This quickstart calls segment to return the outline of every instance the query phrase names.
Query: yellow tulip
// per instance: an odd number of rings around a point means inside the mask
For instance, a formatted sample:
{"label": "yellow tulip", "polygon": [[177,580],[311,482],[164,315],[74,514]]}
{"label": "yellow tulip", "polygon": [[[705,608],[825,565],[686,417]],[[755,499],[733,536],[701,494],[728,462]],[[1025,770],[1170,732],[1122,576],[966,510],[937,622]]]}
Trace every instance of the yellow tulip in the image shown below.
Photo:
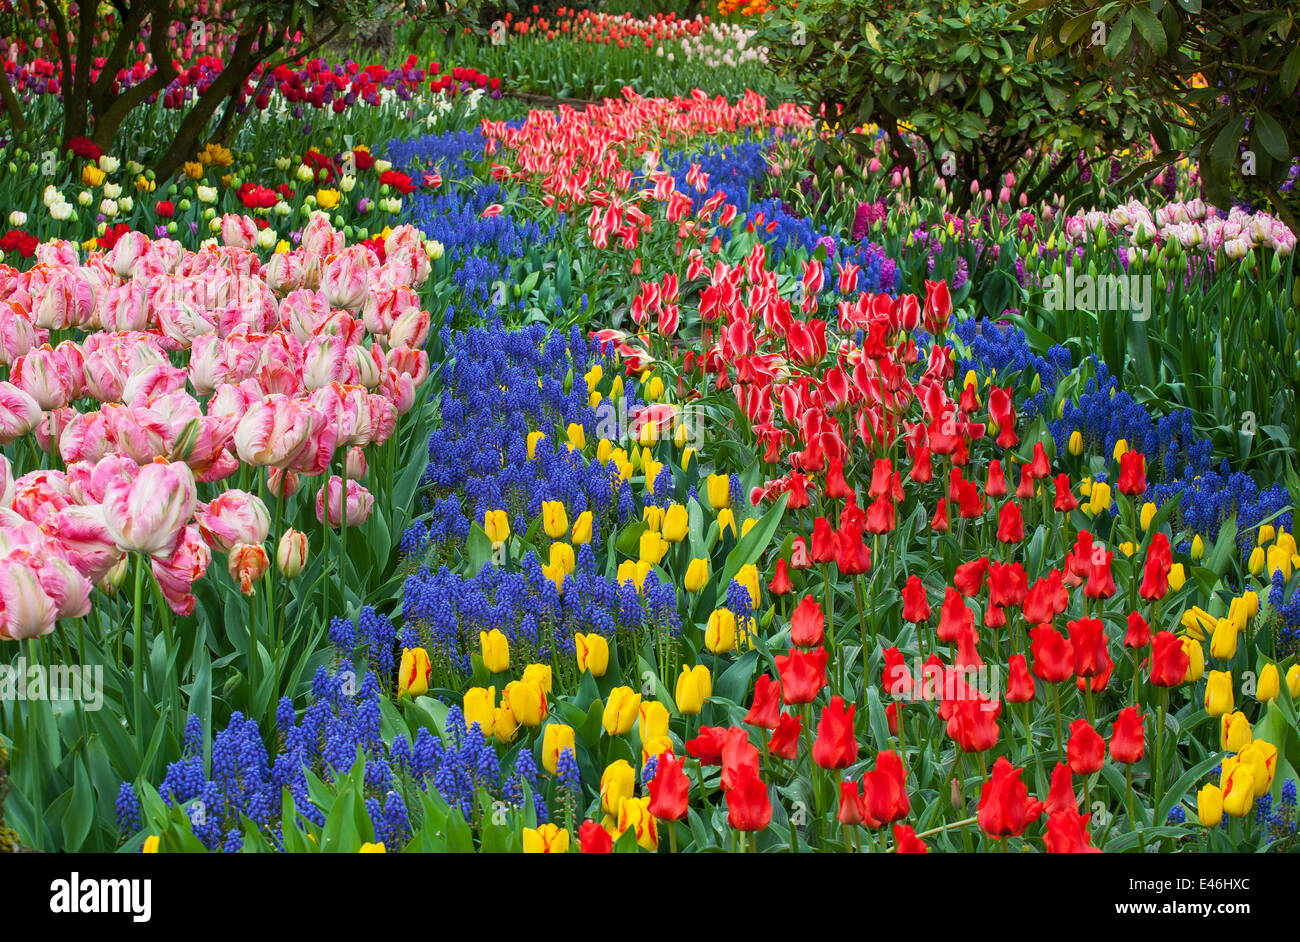
{"label": "yellow tulip", "polygon": [[742,538],[747,535],[757,522],[755,518],[750,517],[745,519],[741,525],[740,532],[740,537]]}
{"label": "yellow tulip", "polygon": [[658,533],[661,528],[664,515],[664,509],[653,505],[649,505],[644,508],[643,515],[643,520],[646,525],[648,531]]}
{"label": "yellow tulip", "polygon": [[503,693],[505,699],[516,722],[526,727],[532,728],[538,726],[548,714],[548,707],[545,694],[537,684],[533,682],[516,681],[507,685]]}
{"label": "yellow tulip", "polygon": [[561,570],[567,575],[573,574],[575,567],[575,555],[573,547],[567,543],[558,541],[551,544],[549,555],[550,565]]}
{"label": "yellow tulip", "polygon": [[728,475],[722,474],[714,474],[708,476],[706,480],[706,493],[711,508],[716,512],[730,507],[731,503],[730,494],[730,479]]}
{"label": "yellow tulip", "polygon": [[1197,796],[1197,814],[1202,826],[1209,828],[1217,827],[1222,821],[1224,806],[1224,796],[1222,791],[1216,784],[1210,783],[1199,790]]}
{"label": "yellow tulip", "polygon": [[1068,440],[1068,450],[1071,455],[1076,457],[1082,454],[1083,450],[1083,439],[1081,433],[1077,431],[1072,432]]}
{"label": "yellow tulip", "polygon": [[414,697],[427,693],[431,670],[429,654],[423,647],[403,649],[399,669],[399,697],[409,696]]}
{"label": "yellow tulip", "polygon": [[707,584],[709,576],[709,564],[707,558],[693,558],[689,564],[683,582],[684,588],[689,592],[693,593],[697,592]]}
{"label": "yellow tulip", "polygon": [[160,837],[157,835],[149,835],[145,840],[142,846],[142,853],[156,854],[160,852]]}
{"label": "yellow tulip", "polygon": [[533,431],[528,434],[526,439],[528,460],[535,460],[536,456],[536,450],[538,443],[546,437],[544,433],[540,431]]}
{"label": "yellow tulip", "polygon": [[1208,673],[1205,697],[1205,707],[1208,714],[1212,716],[1220,716],[1232,710],[1234,705],[1231,672],[1213,670]]}
{"label": "yellow tulip", "polygon": [[643,744],[653,739],[668,737],[670,717],[669,712],[662,702],[654,700],[643,700],[639,709],[638,726],[640,739]]}
{"label": "yellow tulip", "polygon": [[673,747],[670,736],[665,735],[652,738],[643,742],[642,747],[642,768],[652,757],[660,755],[666,752],[671,754]]}
{"label": "yellow tulip", "polygon": [[494,547],[502,545],[510,536],[510,527],[506,510],[490,510],[485,512],[484,529]]}
{"label": "yellow tulip", "polygon": [[548,822],[535,829],[529,828],[524,828],[522,833],[524,853],[565,853],[569,850],[571,837],[567,829],[562,829],[555,824]]}
{"label": "yellow tulip", "polygon": [[571,536],[572,545],[579,546],[589,543],[592,537],[592,531],[593,519],[591,511],[584,511],[578,515],[573,524]]}
{"label": "yellow tulip", "polygon": [[665,513],[661,533],[664,540],[670,543],[678,543],[685,539],[689,530],[689,516],[686,508],[679,504],[672,504]]}
{"label": "yellow tulip", "polygon": [[563,566],[547,564],[540,567],[544,577],[550,580],[556,587],[558,592],[562,595],[566,573]]}
{"label": "yellow tulip", "polygon": [[601,807],[606,814],[615,815],[621,803],[624,799],[633,797],[636,783],[636,770],[625,760],[619,759],[609,765],[602,774],[600,785]]}
{"label": "yellow tulip", "polygon": [[382,842],[367,842],[362,844],[357,853],[373,853],[382,854],[386,853],[386,845]]}
{"label": "yellow tulip", "polygon": [[1152,521],[1157,512],[1157,506],[1152,502],[1148,501],[1143,504],[1140,513],[1140,523],[1143,530],[1149,529]]}
{"label": "yellow tulip", "polygon": [[317,190],[315,196],[318,206],[323,210],[327,211],[333,209],[338,206],[341,196],[339,189],[323,188]]}
{"label": "yellow tulip", "polygon": [[563,502],[556,500],[543,501],[543,524],[546,534],[553,539],[562,539],[568,532],[568,522],[566,510]]}
{"label": "yellow tulip", "polygon": [[584,375],[584,379],[589,390],[595,390],[603,378],[603,368],[601,364],[597,363],[592,366]]}
{"label": "yellow tulip", "polygon": [[1256,699],[1261,702],[1267,702],[1276,699],[1280,693],[1280,675],[1276,664],[1269,663],[1260,671],[1256,688]]}
{"label": "yellow tulip", "polygon": [[496,709],[495,692],[495,687],[473,687],[466,690],[463,696],[462,710],[467,728],[477,723],[486,734],[492,731],[494,727]]}
{"label": "yellow tulip", "polygon": [[624,384],[623,377],[620,375],[615,377],[611,385],[609,396],[612,399],[617,399],[623,396],[624,392]]}
{"label": "yellow tulip", "polygon": [[1253,575],[1258,577],[1264,573],[1267,555],[1265,549],[1261,546],[1257,546],[1251,551],[1248,561],[1248,571]]}
{"label": "yellow tulip", "polygon": [[570,725],[556,723],[550,723],[544,728],[543,735],[542,756],[543,764],[547,771],[554,775],[557,771],[559,756],[565,749],[573,750],[575,746],[575,731]]}
{"label": "yellow tulip", "polygon": [[618,808],[617,821],[617,828],[620,835],[630,829],[634,830],[639,847],[649,850],[656,850],[658,845],[657,821],[650,813],[648,808],[650,800],[649,796],[641,798],[623,798]]}
{"label": "yellow tulip", "polygon": [[527,666],[524,670],[522,676],[522,681],[537,684],[544,694],[550,694],[552,690],[553,678],[552,669],[549,664],[535,663]]}
{"label": "yellow tulip", "polygon": [[1104,510],[1108,510],[1111,504],[1111,490],[1110,485],[1104,482],[1095,482],[1092,487],[1088,502],[1083,508],[1086,514],[1094,516]]}
{"label": "yellow tulip", "polygon": [[501,673],[509,668],[509,642],[505,635],[498,629],[493,629],[489,632],[480,632],[481,653],[485,666],[490,673]]}
{"label": "yellow tulip", "polygon": [[1205,661],[1203,645],[1199,641],[1186,636],[1182,640],[1183,648],[1189,659],[1188,668],[1184,683],[1192,683],[1198,680],[1203,676],[1205,669]]}
{"label": "yellow tulip", "polygon": [[1171,591],[1177,591],[1182,588],[1186,581],[1185,569],[1183,564],[1181,562],[1172,564],[1169,574],[1168,579],[1169,587]]}
{"label": "yellow tulip", "polygon": [[1255,798],[1255,768],[1251,763],[1240,761],[1238,757],[1230,757],[1223,762],[1221,778],[1221,786],[1223,793],[1223,810],[1228,814],[1235,817],[1243,817],[1251,811]]}
{"label": "yellow tulip", "polygon": [[86,186],[93,187],[101,185],[104,181],[106,176],[104,172],[92,164],[88,164],[83,167],[81,177],[82,181]]}
{"label": "yellow tulip", "polygon": [[1262,524],[1259,528],[1257,545],[1261,547],[1272,541],[1276,536],[1277,531],[1272,524]]}
{"label": "yellow tulip", "polygon": [[492,720],[492,734],[500,742],[508,744],[514,737],[519,725],[507,701],[495,710]]}
{"label": "yellow tulip", "polygon": [[757,569],[754,564],[747,564],[739,569],[733,578],[749,591],[752,608],[757,609],[760,601],[760,581]]}
{"label": "yellow tulip", "polygon": [[1273,784],[1278,754],[1278,750],[1272,743],[1262,739],[1254,739],[1238,753],[1238,758],[1244,763],[1249,763],[1255,770],[1255,797],[1260,798],[1269,791]]}
{"label": "yellow tulip", "polygon": [[1195,561],[1202,559],[1205,551],[1204,543],[1200,535],[1198,534],[1194,536],[1191,544],[1190,555],[1191,559]]}
{"label": "yellow tulip", "polygon": [[648,401],[655,402],[662,400],[664,393],[664,381],[658,376],[653,376],[646,385],[646,396]]}
{"label": "yellow tulip", "polygon": [[736,622],[734,614],[728,608],[720,608],[713,611],[709,617],[705,633],[705,647],[714,654],[725,653],[734,649],[736,645]]}
{"label": "yellow tulip", "polygon": [[717,515],[717,521],[719,528],[719,536],[725,534],[729,529],[734,537],[737,533],[737,530],[734,515],[731,509],[727,508],[720,511]]}
{"label": "yellow tulip", "polygon": [[629,732],[638,719],[641,703],[641,694],[626,686],[620,686],[611,690],[606,701],[602,717],[602,725],[608,735],[613,736],[622,735]]}
{"label": "yellow tulip", "polygon": [[566,433],[570,447],[576,451],[583,451],[586,446],[586,439],[584,427],[578,423],[569,423],[566,428]]}
{"label": "yellow tulip", "polygon": [[1286,676],[1286,680],[1289,692],[1293,700],[1300,700],[1300,664],[1293,664],[1288,670]]}
{"label": "yellow tulip", "polygon": [[1238,752],[1251,743],[1253,736],[1251,727],[1244,713],[1238,712],[1224,713],[1221,718],[1221,748],[1226,751]]}
{"label": "yellow tulip", "polygon": [[677,681],[675,691],[678,710],[683,714],[700,714],[705,701],[709,699],[712,693],[712,682],[709,670],[705,665],[700,664],[691,669],[683,665],[682,672]]}
{"label": "yellow tulip", "polygon": [[1211,640],[1211,656],[1219,660],[1230,660],[1235,656],[1237,649],[1238,632],[1232,621],[1227,618],[1222,618],[1217,621]]}
{"label": "yellow tulip", "polygon": [[607,672],[610,654],[608,640],[595,632],[587,634],[575,634],[575,650],[579,672],[590,671],[594,677],[601,677]]}

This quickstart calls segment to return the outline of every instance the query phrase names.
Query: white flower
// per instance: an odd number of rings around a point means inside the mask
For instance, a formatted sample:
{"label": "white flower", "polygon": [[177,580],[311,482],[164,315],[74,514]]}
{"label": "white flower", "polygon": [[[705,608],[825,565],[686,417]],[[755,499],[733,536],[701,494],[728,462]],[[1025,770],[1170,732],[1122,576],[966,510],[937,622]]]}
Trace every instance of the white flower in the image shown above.
{"label": "white flower", "polygon": [[115,173],[121,164],[118,158],[104,154],[99,157],[98,163],[99,169],[106,173]]}
{"label": "white flower", "polygon": [[48,208],[65,201],[65,197],[59,189],[51,184],[47,185],[43,193],[43,203]]}
{"label": "white flower", "polygon": [[110,199],[116,199],[121,195],[122,189],[121,185],[113,183],[105,183],[103,186],[103,192],[104,196]]}
{"label": "white flower", "polygon": [[133,198],[129,196],[123,196],[117,201],[122,212],[131,212],[134,205]]}
{"label": "white flower", "polygon": [[292,208],[285,201],[281,200],[273,207],[273,212],[278,216],[287,216],[292,212]]}
{"label": "white flower", "polygon": [[297,179],[302,182],[308,182],[314,179],[314,173],[311,168],[304,164],[300,164],[297,170],[296,175]]}
{"label": "white flower", "polygon": [[277,157],[275,160],[275,166],[277,170],[283,171],[288,170],[291,165],[291,160],[287,157]]}
{"label": "white flower", "polygon": [[215,187],[201,185],[196,188],[196,196],[199,201],[205,203],[212,203],[216,201],[217,197],[217,192]]}
{"label": "white flower", "polygon": [[57,221],[65,221],[70,218],[73,212],[72,205],[65,201],[51,205],[49,209],[50,216]]}
{"label": "white flower", "polygon": [[117,202],[111,199],[103,199],[100,204],[100,211],[104,216],[109,217],[115,216],[118,211],[118,206]]}
{"label": "white flower", "polygon": [[278,239],[276,231],[268,228],[257,231],[256,242],[257,246],[264,249],[273,247],[276,243]]}
{"label": "white flower", "polygon": [[25,225],[28,217],[26,213],[15,209],[9,216],[9,222],[11,226],[16,228]]}
{"label": "white flower", "polygon": [[356,184],[356,177],[350,174],[342,176],[339,182],[339,189],[344,193],[350,193],[354,188]]}
{"label": "white flower", "polygon": [[77,198],[78,203],[83,206],[89,206],[93,199],[93,197],[89,190],[83,190],[78,193]]}
{"label": "white flower", "polygon": [[426,254],[430,260],[436,260],[442,257],[444,253],[444,247],[442,243],[436,240],[429,240],[424,243]]}
{"label": "white flower", "polygon": [[381,174],[389,170],[392,166],[391,162],[381,159],[379,159],[374,162],[374,169],[376,174]]}

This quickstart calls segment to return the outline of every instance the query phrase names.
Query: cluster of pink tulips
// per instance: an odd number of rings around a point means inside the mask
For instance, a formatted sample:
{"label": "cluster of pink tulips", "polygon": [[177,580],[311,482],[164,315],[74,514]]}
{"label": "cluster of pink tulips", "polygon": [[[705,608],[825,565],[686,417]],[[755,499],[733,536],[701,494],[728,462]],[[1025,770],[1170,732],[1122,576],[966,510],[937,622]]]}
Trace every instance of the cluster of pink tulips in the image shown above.
{"label": "cluster of pink tulips", "polygon": [[0,456],[0,640],[48,635],[59,619],[88,614],[92,586],[115,587],[126,577],[129,553],[148,563],[168,606],[180,616],[194,611],[193,585],[208,571],[213,552],[227,554],[230,576],[247,596],[270,566],[267,539],[273,536],[281,572],[302,571],[309,538],[293,528],[273,535],[272,518],[308,477],[321,477],[315,507],[320,524],[334,529],[366,523],[375,500],[365,485],[368,446],[383,447],[430,371],[424,345],[431,323],[415,291],[429,275],[429,256],[420,233],[408,225],[390,232],[379,251],[370,244],[348,245],[324,215],[306,225],[299,246],[263,262],[253,250],[256,226],[244,216],[222,219],[221,242],[191,253],[172,241],[129,232],[109,251],[82,257],[75,244],[54,242],[39,247],[37,264],[24,273],[0,265],[0,441],[15,458]]}

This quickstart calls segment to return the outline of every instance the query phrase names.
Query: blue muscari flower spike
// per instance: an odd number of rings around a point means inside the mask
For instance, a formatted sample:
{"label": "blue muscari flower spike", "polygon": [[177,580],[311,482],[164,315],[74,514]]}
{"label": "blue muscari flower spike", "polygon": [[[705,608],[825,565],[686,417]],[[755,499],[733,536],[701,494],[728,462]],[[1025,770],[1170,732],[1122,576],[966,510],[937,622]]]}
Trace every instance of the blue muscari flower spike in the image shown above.
{"label": "blue muscari flower spike", "polygon": [[582,791],[581,777],[575,753],[572,749],[567,747],[562,750],[557,758],[557,774],[563,787],[575,796],[580,796]]}
{"label": "blue muscari flower spike", "polygon": [[141,829],[141,811],[139,799],[132,784],[124,781],[120,785],[115,804],[118,830],[120,834],[133,834]]}

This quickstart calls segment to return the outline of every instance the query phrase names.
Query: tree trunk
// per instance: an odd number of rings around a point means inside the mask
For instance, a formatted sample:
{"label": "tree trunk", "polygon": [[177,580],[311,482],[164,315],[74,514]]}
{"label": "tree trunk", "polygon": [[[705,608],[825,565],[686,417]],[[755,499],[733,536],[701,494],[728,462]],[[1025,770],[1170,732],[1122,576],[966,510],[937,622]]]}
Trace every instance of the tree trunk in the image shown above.
{"label": "tree trunk", "polygon": [[0,64],[0,98],[3,102],[4,108],[10,119],[15,134],[20,136],[26,129],[26,120],[21,106],[8,79],[7,73]]}

